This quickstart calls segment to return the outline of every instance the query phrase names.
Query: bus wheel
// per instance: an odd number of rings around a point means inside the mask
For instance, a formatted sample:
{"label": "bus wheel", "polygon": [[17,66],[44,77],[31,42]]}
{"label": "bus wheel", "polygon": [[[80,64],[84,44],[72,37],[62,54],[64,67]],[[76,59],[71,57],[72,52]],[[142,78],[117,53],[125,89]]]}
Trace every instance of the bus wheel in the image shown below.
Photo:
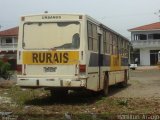
{"label": "bus wheel", "polygon": [[108,73],[106,73],[104,77],[104,83],[102,93],[104,96],[108,96],[109,88],[109,80]]}
{"label": "bus wheel", "polygon": [[68,90],[60,89],[53,89],[55,90],[50,90],[50,92],[52,97],[57,97],[66,96],[68,94]]}

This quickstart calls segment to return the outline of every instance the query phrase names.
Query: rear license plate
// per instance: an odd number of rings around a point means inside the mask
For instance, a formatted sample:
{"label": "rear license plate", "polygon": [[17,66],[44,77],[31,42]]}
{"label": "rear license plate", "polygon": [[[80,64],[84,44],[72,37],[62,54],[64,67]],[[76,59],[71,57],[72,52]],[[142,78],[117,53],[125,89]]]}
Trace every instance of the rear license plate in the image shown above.
{"label": "rear license plate", "polygon": [[58,67],[43,67],[45,73],[46,72],[56,72],[57,68]]}

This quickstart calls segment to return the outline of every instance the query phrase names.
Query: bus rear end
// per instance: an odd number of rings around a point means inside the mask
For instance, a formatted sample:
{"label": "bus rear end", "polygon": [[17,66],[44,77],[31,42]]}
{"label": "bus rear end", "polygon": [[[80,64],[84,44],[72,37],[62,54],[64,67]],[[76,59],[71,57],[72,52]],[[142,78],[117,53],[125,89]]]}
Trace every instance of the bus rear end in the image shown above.
{"label": "bus rear end", "polygon": [[41,88],[41,87],[53,90],[55,91],[60,90],[62,91],[70,89],[82,88],[86,88],[86,82],[85,71],[86,73],[85,60],[83,54],[84,47],[82,43],[84,35],[82,31],[84,22],[83,21],[83,15],[62,15],[44,14],[42,15],[26,16],[21,18],[21,23],[19,29],[18,51],[17,60],[18,64],[22,65],[22,74],[17,76],[18,78],[17,82],[19,86],[27,88]]}

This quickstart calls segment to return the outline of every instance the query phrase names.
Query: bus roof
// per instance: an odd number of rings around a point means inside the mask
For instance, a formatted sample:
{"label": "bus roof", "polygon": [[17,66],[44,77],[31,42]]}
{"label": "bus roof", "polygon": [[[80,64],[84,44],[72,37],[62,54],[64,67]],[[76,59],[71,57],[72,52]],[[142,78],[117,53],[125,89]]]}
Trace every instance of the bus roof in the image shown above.
{"label": "bus roof", "polygon": [[24,15],[23,17],[35,16],[46,15],[81,15],[85,16],[87,14],[81,13],[39,13],[41,14],[36,14]]}
{"label": "bus roof", "polygon": [[101,27],[117,35],[121,37],[127,41],[130,42],[129,39],[128,39],[122,35],[108,27],[95,19],[88,15],[83,13],[40,13],[42,14],[38,14],[26,15],[22,17],[30,17],[44,15],[74,15],[72,16],[76,15],[74,16],[80,15],[78,16],[82,15],[80,16],[86,16],[88,20],[89,19],[93,21],[99,25]]}

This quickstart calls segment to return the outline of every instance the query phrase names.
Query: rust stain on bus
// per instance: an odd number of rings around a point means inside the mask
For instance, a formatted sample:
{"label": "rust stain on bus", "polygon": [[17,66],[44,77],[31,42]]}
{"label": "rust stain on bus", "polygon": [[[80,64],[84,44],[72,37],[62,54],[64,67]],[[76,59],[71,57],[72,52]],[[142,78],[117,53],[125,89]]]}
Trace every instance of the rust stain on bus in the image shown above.
{"label": "rust stain on bus", "polygon": [[111,69],[112,70],[121,70],[121,55],[111,55],[111,67],[110,65]]}

